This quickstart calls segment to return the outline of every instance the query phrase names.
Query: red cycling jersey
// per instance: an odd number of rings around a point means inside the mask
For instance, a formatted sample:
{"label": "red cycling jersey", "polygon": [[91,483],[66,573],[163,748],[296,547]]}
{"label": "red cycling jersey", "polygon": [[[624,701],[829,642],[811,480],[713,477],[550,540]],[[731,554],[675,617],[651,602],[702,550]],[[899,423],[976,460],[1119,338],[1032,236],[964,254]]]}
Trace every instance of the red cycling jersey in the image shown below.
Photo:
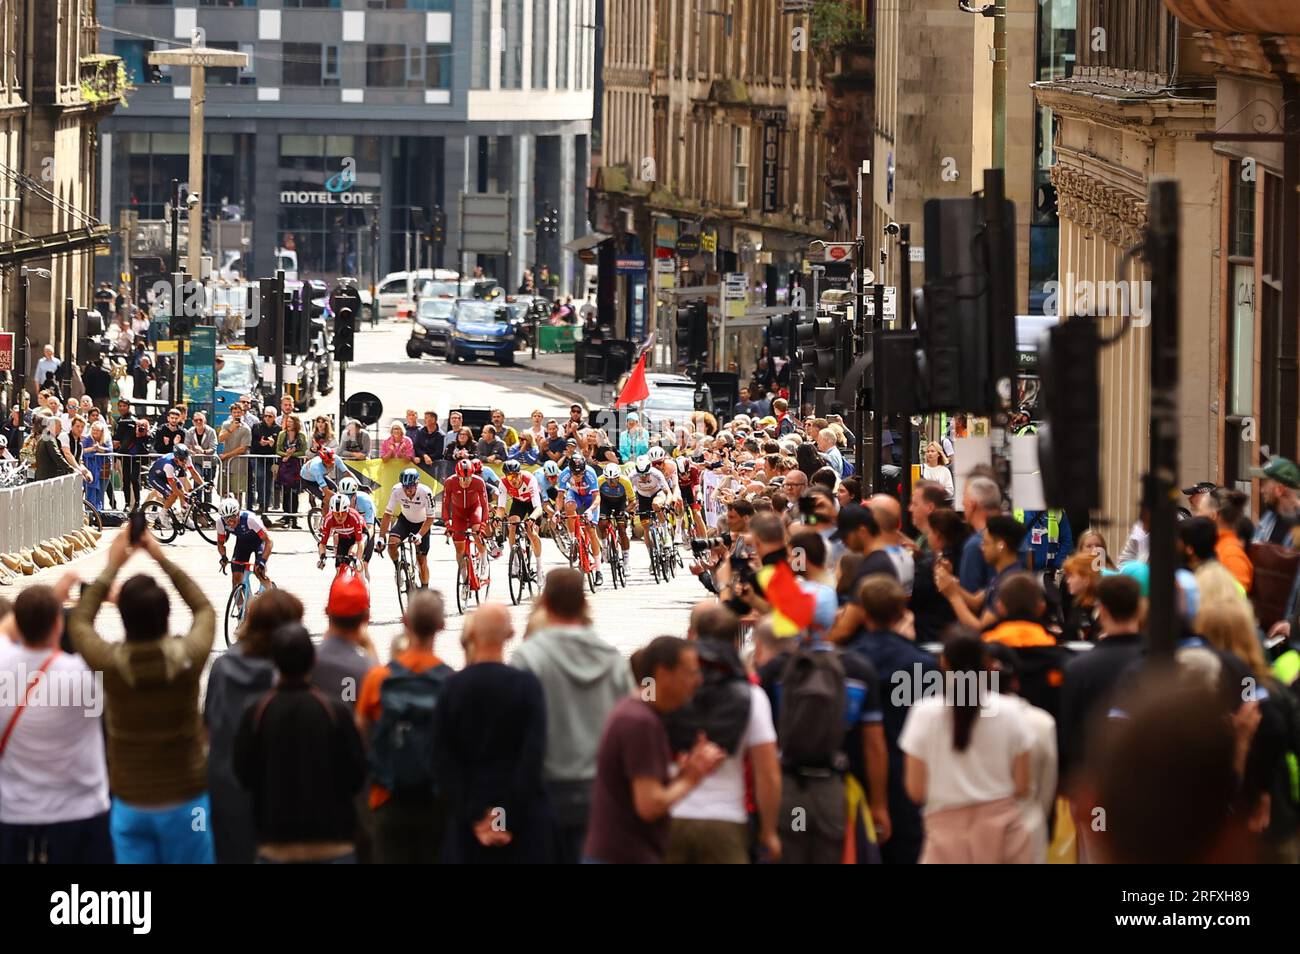
{"label": "red cycling jersey", "polygon": [[328,513],[321,525],[321,540],[328,543],[335,537],[349,538],[358,540],[364,535],[366,528],[364,520],[356,509],[351,509],[341,517],[333,512]]}
{"label": "red cycling jersey", "polygon": [[692,488],[698,485],[700,478],[700,469],[696,467],[693,463],[689,463],[685,471],[679,471],[679,482],[680,486]]}
{"label": "red cycling jersey", "polygon": [[502,481],[508,495],[515,500],[527,503],[533,503],[538,506],[540,493],[539,486],[536,480],[530,473],[520,472],[513,482],[509,475],[502,476]]}
{"label": "red cycling jersey", "polygon": [[462,486],[459,477],[453,476],[448,478],[443,489],[443,518],[445,522],[460,526],[482,522],[489,509],[486,485],[483,479],[477,475],[471,478],[468,486]]}

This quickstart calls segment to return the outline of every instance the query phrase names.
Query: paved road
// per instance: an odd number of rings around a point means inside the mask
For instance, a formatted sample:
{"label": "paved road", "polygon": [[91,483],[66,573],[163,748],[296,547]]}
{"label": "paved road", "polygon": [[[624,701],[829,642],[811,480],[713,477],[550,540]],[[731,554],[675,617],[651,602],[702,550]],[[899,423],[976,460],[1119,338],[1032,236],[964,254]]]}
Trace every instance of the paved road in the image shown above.
{"label": "paved road", "polygon": [[[445,413],[448,408],[464,404],[501,407],[512,422],[525,420],[535,406],[550,416],[567,414],[568,401],[541,387],[551,376],[518,368],[500,369],[492,365],[449,365],[435,357],[413,360],[404,355],[407,327],[388,323],[357,335],[357,362],[348,369],[348,391],[370,390],[382,398],[387,416],[400,416],[408,407]],[[597,630],[627,654],[659,634],[684,635],[689,608],[706,594],[693,575],[680,570],[676,581],[656,585],[651,578],[643,546],[634,542],[628,588],[614,591],[607,584],[591,598]],[[333,569],[316,570],[315,547],[305,531],[273,530],[272,579],[304,600],[307,626],[317,633],[323,631],[325,598]],[[209,599],[223,607],[231,583],[220,574],[214,548],[189,532],[167,548],[171,556],[201,584]],[[448,631],[438,639],[438,652],[454,666],[463,662],[458,637],[463,621],[455,612],[453,548],[437,535],[431,546],[431,586],[441,590],[450,604]],[[390,643],[400,631],[400,617],[391,563],[376,558],[372,565],[372,634],[384,659]],[[97,551],[67,566],[44,570],[0,591],[11,598],[25,585],[54,582],[61,573],[73,568],[81,579],[93,579],[103,567],[106,543]],[[492,599],[509,603],[505,557],[493,563]],[[116,611],[110,606],[101,613],[102,631],[107,638],[121,633]],[[161,578],[161,572],[147,557],[138,556],[128,566],[124,573],[146,572]],[[188,613],[173,591],[173,630],[180,631],[187,625]],[[562,564],[555,545],[543,540],[543,571]],[[517,632],[521,634],[530,608],[528,601],[512,609]],[[316,408],[337,410],[337,393],[319,402]],[[219,628],[215,653],[226,648]]]}

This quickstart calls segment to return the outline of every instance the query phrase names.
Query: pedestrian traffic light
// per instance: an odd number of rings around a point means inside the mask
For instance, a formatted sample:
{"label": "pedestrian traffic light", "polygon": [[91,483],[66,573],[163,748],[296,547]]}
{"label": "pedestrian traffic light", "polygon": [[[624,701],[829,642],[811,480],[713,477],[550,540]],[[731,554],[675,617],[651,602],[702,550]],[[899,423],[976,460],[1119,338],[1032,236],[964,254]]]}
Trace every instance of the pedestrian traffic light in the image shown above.
{"label": "pedestrian traffic light", "polygon": [[345,307],[334,313],[334,334],[333,343],[335,360],[341,362],[350,362],[354,360],[354,349],[355,315],[351,308]]}
{"label": "pedestrian traffic light", "polygon": [[1074,319],[1051,327],[1039,347],[1039,371],[1045,421],[1037,429],[1040,468],[1044,496],[1049,506],[1070,510],[1084,511],[1100,508],[1100,403],[1098,361],[1100,346],[1096,322]]}

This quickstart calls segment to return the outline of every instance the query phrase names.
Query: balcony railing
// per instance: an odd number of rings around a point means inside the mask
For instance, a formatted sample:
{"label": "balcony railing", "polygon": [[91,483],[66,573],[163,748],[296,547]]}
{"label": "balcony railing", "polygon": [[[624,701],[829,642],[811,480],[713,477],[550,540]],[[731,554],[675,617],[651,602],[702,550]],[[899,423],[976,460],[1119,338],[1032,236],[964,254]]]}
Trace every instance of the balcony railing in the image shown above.
{"label": "balcony railing", "polygon": [[126,94],[131,87],[127,77],[123,61],[120,57],[106,54],[94,54],[80,58],[79,81],[81,96],[86,103],[96,106],[113,106],[124,101]]}

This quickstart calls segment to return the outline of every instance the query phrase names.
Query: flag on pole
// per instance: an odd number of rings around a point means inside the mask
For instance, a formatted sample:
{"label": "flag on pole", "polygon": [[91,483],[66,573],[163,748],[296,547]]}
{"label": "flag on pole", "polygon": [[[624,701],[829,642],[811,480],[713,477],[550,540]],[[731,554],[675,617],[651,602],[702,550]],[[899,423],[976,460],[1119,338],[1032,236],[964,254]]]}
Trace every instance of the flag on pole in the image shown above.
{"label": "flag on pole", "polygon": [[813,621],[816,601],[814,595],[804,590],[787,562],[781,561],[772,566],[764,567],[758,577],[765,598],[773,609],[773,630],[778,637],[792,636],[808,628]]}
{"label": "flag on pole", "polygon": [[621,407],[625,405],[642,401],[650,395],[645,375],[646,353],[642,353],[626,382],[615,403],[615,407]]}

